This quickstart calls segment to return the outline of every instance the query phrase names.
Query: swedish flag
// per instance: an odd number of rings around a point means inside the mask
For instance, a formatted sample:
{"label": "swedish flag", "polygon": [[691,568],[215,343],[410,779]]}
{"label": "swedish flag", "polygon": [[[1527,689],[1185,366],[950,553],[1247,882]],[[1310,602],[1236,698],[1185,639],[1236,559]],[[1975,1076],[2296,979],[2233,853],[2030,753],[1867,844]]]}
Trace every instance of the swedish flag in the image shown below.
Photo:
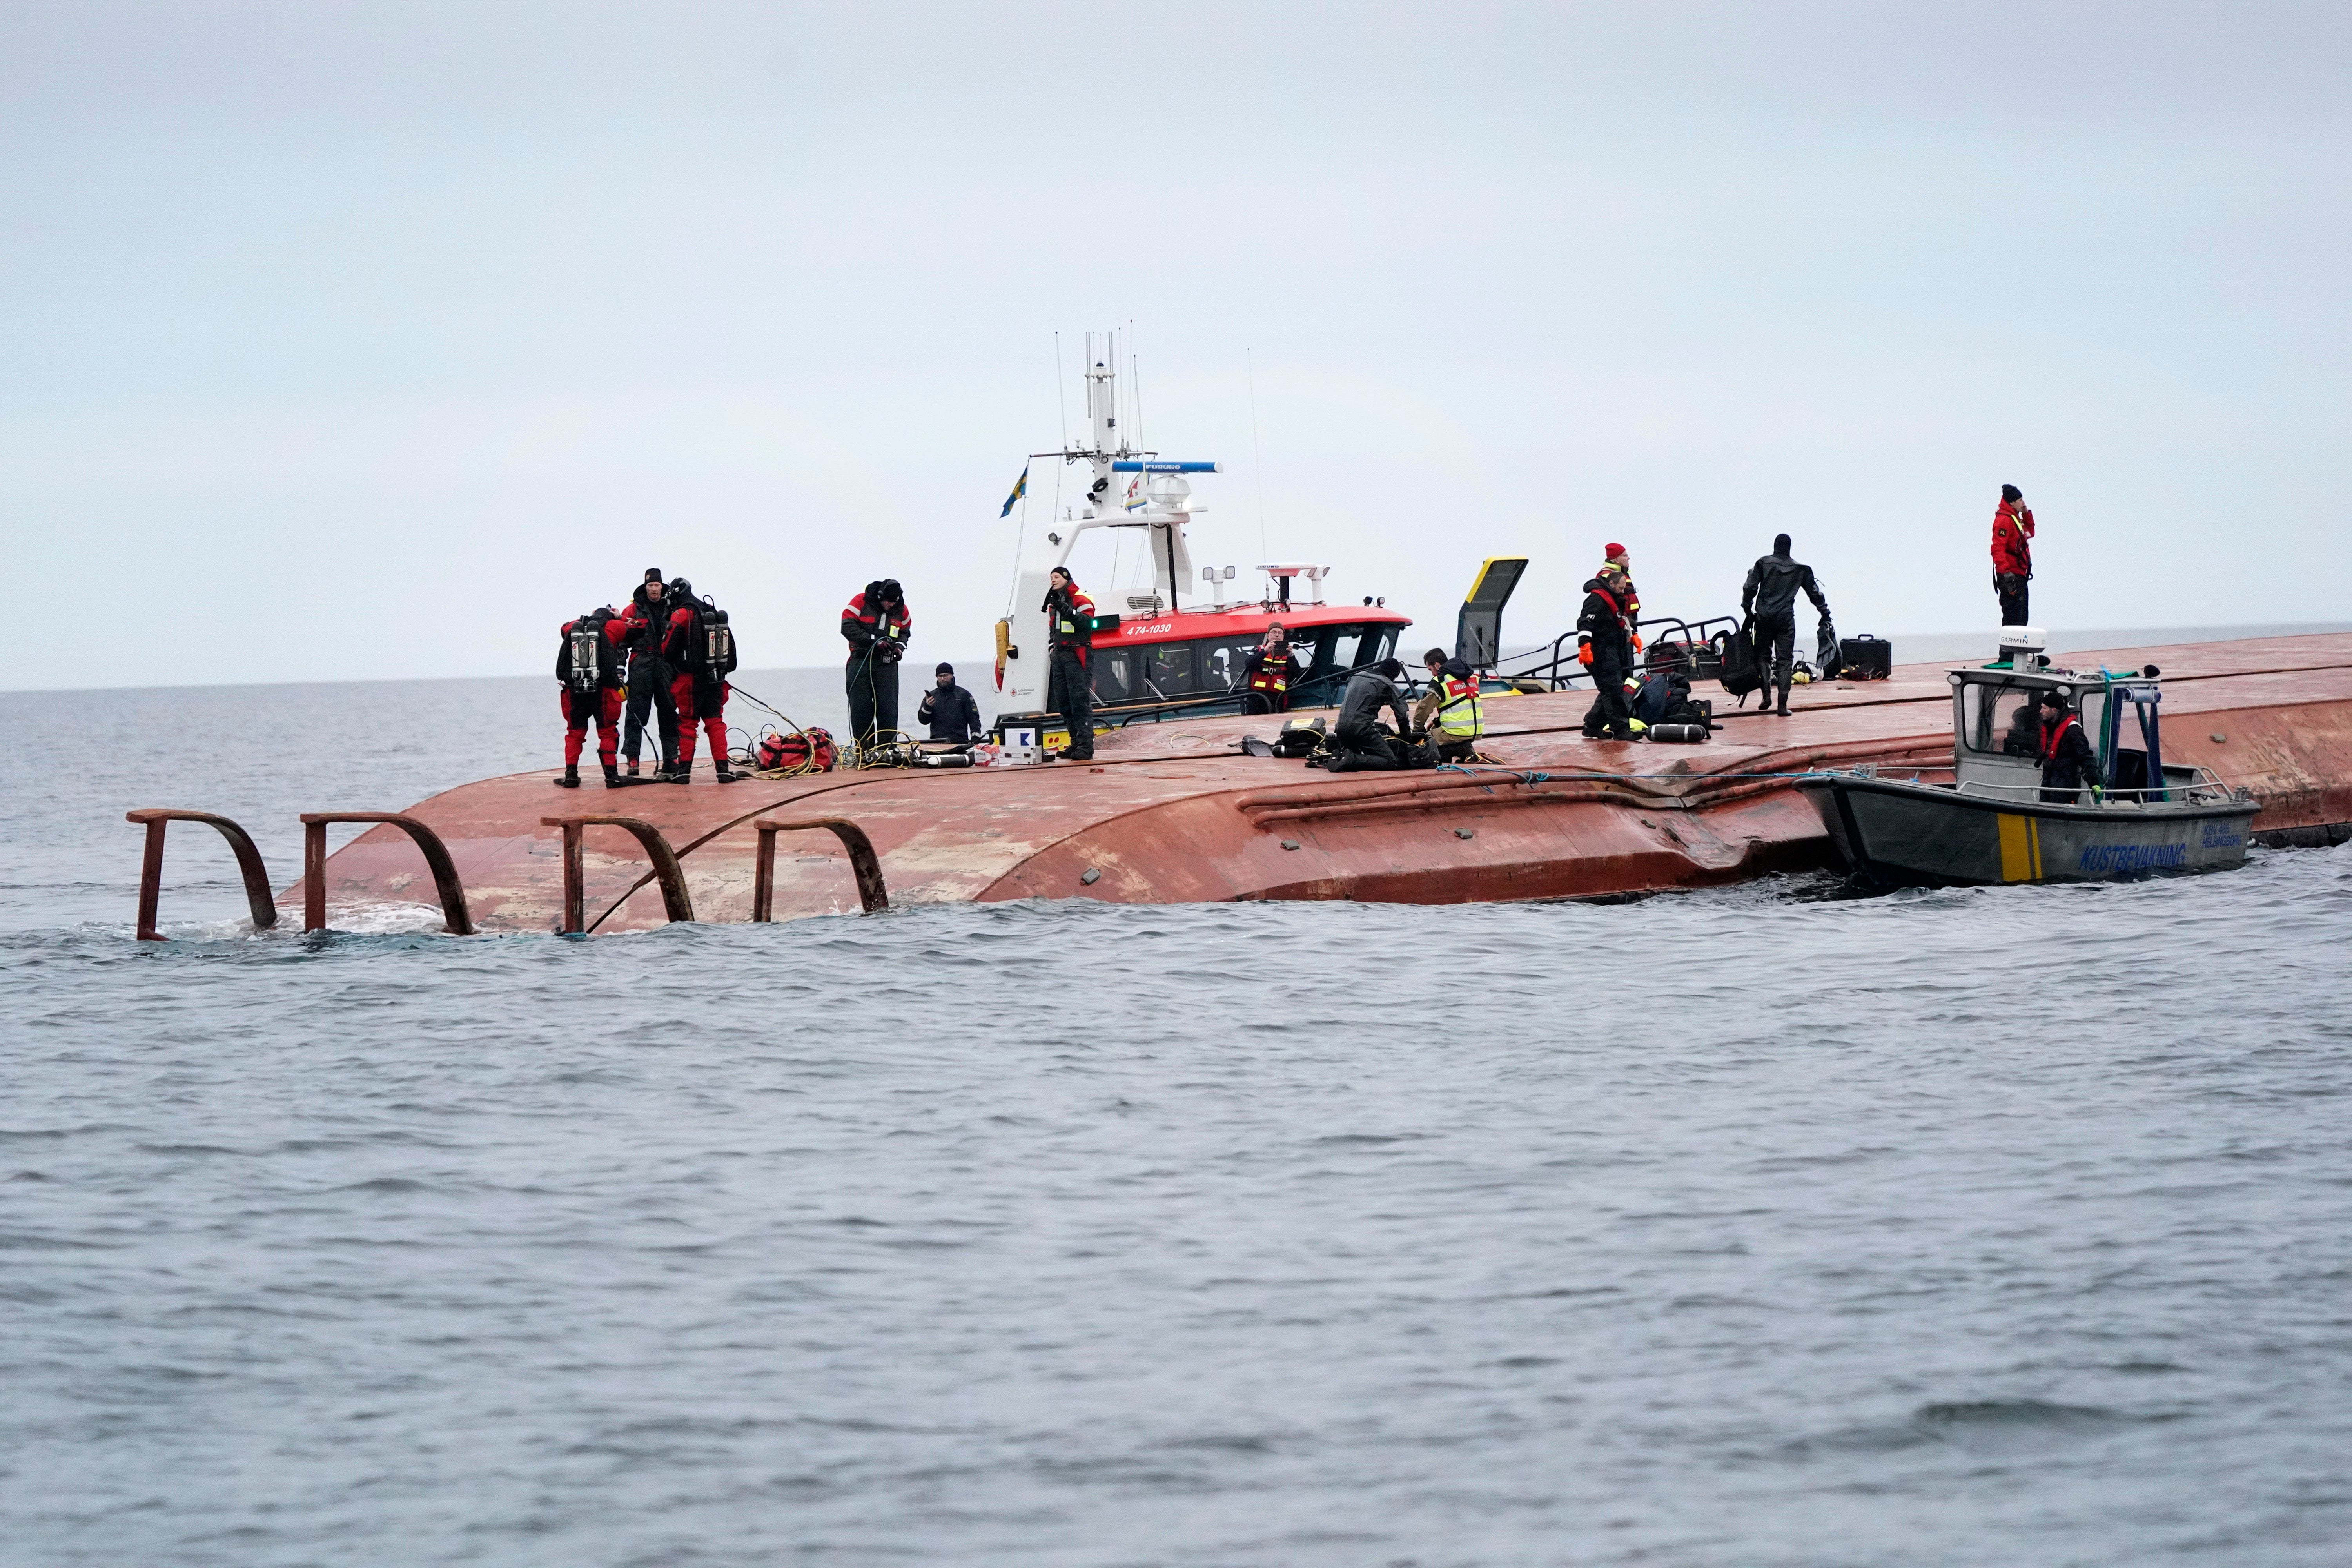
{"label": "swedish flag", "polygon": [[1014,506],[1024,498],[1029,472],[1026,465],[1013,489],[1004,501],[1000,517],[1009,516]]}

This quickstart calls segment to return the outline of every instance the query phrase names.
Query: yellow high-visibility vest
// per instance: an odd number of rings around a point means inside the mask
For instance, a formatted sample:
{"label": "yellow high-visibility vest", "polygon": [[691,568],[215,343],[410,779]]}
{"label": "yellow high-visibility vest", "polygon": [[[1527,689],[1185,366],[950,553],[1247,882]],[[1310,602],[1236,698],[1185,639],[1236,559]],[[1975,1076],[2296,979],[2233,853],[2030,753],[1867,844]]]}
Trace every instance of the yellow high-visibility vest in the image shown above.
{"label": "yellow high-visibility vest", "polygon": [[1440,733],[1454,739],[1475,738],[1483,733],[1483,710],[1477,677],[1461,678],[1447,676],[1441,680],[1443,700],[1435,716],[1436,726]]}

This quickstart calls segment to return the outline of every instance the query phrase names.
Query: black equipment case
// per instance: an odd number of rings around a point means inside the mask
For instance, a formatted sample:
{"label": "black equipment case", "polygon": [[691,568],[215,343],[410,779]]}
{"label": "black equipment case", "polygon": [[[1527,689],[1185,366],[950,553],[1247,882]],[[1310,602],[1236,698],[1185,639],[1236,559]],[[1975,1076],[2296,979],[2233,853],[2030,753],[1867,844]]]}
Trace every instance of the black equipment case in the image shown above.
{"label": "black equipment case", "polygon": [[1887,679],[1891,673],[1892,662],[1891,643],[1864,633],[1861,637],[1840,639],[1838,678],[1852,680],[1872,680]]}

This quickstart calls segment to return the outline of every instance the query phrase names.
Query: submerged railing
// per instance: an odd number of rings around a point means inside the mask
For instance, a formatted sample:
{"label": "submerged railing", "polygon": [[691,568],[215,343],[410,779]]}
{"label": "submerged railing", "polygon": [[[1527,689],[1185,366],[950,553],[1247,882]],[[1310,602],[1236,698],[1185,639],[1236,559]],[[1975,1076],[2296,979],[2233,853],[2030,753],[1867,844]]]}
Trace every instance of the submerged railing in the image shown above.
{"label": "submerged railing", "polygon": [[165,941],[157,928],[162,866],[168,823],[174,821],[202,822],[216,828],[230,844],[242,874],[253,922],[257,929],[274,928],[278,917],[264,863],[249,835],[232,819],[215,814],[175,808],[139,808],[126,813],[126,820],[144,826],[146,834],[138,907],[137,935],[140,941]]}
{"label": "submerged railing", "polygon": [[866,834],[854,823],[835,816],[785,823],[762,817],[752,824],[758,834],[752,920],[762,924],[772,921],[776,835],[783,831],[826,830],[835,834],[850,858],[864,912],[869,915],[888,909],[887,895],[878,860]]}
{"label": "submerged railing", "polygon": [[325,847],[326,829],[329,825],[360,823],[394,826],[402,829],[417,844],[432,874],[444,911],[446,930],[452,935],[469,935],[475,932],[463,889],[447,848],[431,828],[415,818],[400,814],[350,812],[302,814],[299,818],[305,828],[304,875],[306,933],[326,930]]}
{"label": "submerged railing", "polygon": [[[339,823],[396,826],[415,842],[432,875],[449,934],[477,934],[463,884],[446,844],[427,824],[405,814],[369,812],[301,813],[304,838],[303,889],[305,933],[327,930],[326,829]],[[679,856],[657,827],[644,820],[608,814],[541,817],[541,825],[562,830],[564,901],[559,931],[564,934],[586,933],[584,831],[589,826],[617,826],[635,838],[651,861],[668,921],[697,921]],[[129,811],[125,819],[144,827],[146,835],[136,927],[140,941],[165,941],[157,927],[163,848],[170,822],[204,822],[221,833],[236,854],[256,929],[273,929],[278,918],[265,864],[250,836],[235,821],[220,815],[186,809],[150,807]],[[773,917],[775,841],[779,833],[822,830],[834,834],[847,853],[864,913],[887,910],[889,900],[878,856],[864,829],[844,817],[822,817],[791,821],[758,818],[752,921],[768,923]]]}
{"label": "submerged railing", "polygon": [[561,931],[564,934],[585,934],[583,837],[585,826],[619,826],[635,837],[651,859],[662,893],[667,917],[672,923],[693,923],[696,919],[678,858],[656,826],[639,819],[605,815],[542,817],[541,825],[562,828],[563,845],[564,909]]}

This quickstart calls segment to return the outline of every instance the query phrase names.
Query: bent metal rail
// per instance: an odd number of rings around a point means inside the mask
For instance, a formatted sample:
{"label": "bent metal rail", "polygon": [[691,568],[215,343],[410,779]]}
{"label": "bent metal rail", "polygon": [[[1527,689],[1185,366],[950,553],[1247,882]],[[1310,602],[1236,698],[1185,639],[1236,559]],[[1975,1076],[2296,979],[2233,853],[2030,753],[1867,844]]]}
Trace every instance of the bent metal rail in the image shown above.
{"label": "bent metal rail", "polygon": [[[326,829],[331,825],[362,824],[395,826],[415,842],[434,879],[448,935],[477,935],[460,878],[446,846],[432,827],[412,816],[396,812],[302,813],[299,818],[304,829],[304,933],[327,931]],[[202,822],[219,830],[236,856],[256,929],[273,929],[278,920],[264,861],[247,829],[225,816],[182,808],[146,807],[126,812],[126,820],[146,829],[137,918],[137,940],[164,942],[158,921],[164,844],[170,822]],[[635,837],[652,861],[670,921],[688,924],[696,920],[678,856],[657,827],[636,818],[591,814],[541,819],[562,833],[565,877],[563,935],[586,933],[583,840],[586,826],[618,826]],[[776,835],[784,831],[827,830],[835,834],[850,856],[864,914],[888,909],[885,879],[869,838],[856,825],[844,818],[825,817],[795,822],[759,819],[756,872],[762,892],[754,920],[768,921]]]}

